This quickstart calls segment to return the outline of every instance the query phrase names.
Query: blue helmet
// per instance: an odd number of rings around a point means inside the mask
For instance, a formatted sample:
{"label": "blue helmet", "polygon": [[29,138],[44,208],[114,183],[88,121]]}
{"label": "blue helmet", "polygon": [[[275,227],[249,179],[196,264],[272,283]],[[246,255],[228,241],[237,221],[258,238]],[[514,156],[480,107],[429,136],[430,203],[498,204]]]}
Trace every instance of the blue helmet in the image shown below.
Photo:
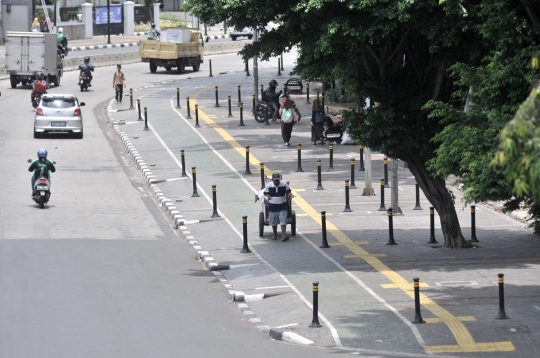
{"label": "blue helmet", "polygon": [[37,153],[38,158],[47,158],[48,153],[46,149],[39,149]]}

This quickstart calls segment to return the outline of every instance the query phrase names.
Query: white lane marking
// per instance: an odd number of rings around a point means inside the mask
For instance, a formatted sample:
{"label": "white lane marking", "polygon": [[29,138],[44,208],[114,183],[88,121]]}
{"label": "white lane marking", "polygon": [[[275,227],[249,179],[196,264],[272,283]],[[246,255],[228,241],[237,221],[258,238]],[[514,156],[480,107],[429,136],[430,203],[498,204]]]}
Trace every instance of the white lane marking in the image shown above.
{"label": "white lane marking", "polygon": [[540,310],[540,307],[536,306],[533,306],[535,309]]}
{"label": "white lane marking", "polygon": [[289,288],[289,286],[269,286],[271,287],[267,287],[255,288],[255,290],[271,289],[282,288]]}
{"label": "white lane marking", "polygon": [[281,328],[285,328],[289,327],[296,326],[299,324],[297,323],[293,323],[291,324],[284,325],[275,327],[272,328],[277,328],[277,329]]}
{"label": "white lane marking", "polygon": [[399,186],[398,187],[399,190],[405,190]]}

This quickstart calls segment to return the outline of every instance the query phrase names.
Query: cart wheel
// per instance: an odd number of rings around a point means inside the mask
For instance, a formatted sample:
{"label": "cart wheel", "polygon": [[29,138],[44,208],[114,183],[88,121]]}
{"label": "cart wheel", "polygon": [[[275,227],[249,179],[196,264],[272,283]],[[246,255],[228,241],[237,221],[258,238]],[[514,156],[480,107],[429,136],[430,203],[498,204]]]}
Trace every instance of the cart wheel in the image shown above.
{"label": "cart wheel", "polygon": [[291,217],[291,232],[292,236],[296,236],[296,215],[294,211],[293,210]]}
{"label": "cart wheel", "polygon": [[264,233],[264,220],[265,222],[264,214],[265,213],[261,212],[259,214],[259,236],[262,237],[263,237]]}

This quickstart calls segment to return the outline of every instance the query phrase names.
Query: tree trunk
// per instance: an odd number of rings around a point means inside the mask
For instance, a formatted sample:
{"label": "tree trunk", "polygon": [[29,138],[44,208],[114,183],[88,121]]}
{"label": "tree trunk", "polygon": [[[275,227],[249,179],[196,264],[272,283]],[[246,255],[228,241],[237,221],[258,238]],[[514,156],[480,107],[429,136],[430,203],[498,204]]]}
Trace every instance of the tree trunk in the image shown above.
{"label": "tree trunk", "polygon": [[362,196],[375,196],[375,194],[374,190],[372,186],[371,169],[371,151],[368,147],[364,147],[365,161],[365,188],[364,188]]}
{"label": "tree trunk", "polygon": [[398,159],[392,157],[391,162],[391,170],[392,174],[391,185],[391,206],[393,210],[393,214],[402,214],[402,210],[399,206],[398,181]]}
{"label": "tree trunk", "polygon": [[465,240],[462,234],[456,210],[454,204],[454,200],[453,196],[446,187],[444,180],[439,178],[433,178],[427,170],[425,166],[425,162],[419,152],[414,153],[410,153],[403,159],[409,163],[409,168],[426,197],[435,209],[439,215],[444,239],[444,247],[449,248],[464,248]]}

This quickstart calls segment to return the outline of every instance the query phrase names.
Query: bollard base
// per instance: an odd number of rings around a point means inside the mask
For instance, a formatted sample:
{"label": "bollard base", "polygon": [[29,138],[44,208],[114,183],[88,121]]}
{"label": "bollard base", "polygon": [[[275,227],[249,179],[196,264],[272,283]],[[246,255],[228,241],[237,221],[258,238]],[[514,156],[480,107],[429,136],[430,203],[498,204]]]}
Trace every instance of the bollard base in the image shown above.
{"label": "bollard base", "polygon": [[394,238],[389,238],[389,241],[385,244],[388,245],[397,245],[397,244],[394,240]]}
{"label": "bollard base", "polygon": [[385,182],[384,188],[390,188],[389,184]]}
{"label": "bollard base", "polygon": [[245,126],[245,124],[243,122],[238,125],[239,126]]}
{"label": "bollard base", "polygon": [[426,243],[431,244],[438,244],[438,243],[435,238],[436,237],[430,237],[428,242]]}
{"label": "bollard base", "polygon": [[227,117],[229,118],[234,117],[232,114],[229,114]]}
{"label": "bollard base", "polygon": [[384,205],[381,205],[379,209],[377,210],[380,211],[386,211],[386,209]]}
{"label": "bollard base", "polygon": [[476,236],[472,237],[471,238],[471,242],[479,242],[479,241],[476,237]]}
{"label": "bollard base", "polygon": [[323,326],[317,321],[316,323],[315,321],[313,322],[308,326],[311,328],[319,328]]}
{"label": "bollard base", "polygon": [[302,168],[300,167],[298,167],[295,172],[304,172]]}
{"label": "bollard base", "polygon": [[500,310],[497,317],[494,318],[497,319],[508,319],[510,318],[506,315],[505,311],[501,310]]}
{"label": "bollard base", "polygon": [[245,169],[247,170],[243,173],[246,175],[252,175],[252,173],[249,169]]}
{"label": "bollard base", "polygon": [[331,248],[331,247],[327,242],[323,242],[321,246],[319,247],[322,248]]}
{"label": "bollard base", "polygon": [[189,114],[188,116],[187,114],[186,119],[192,119],[192,118]]}
{"label": "bollard base", "polygon": [[199,194],[196,192],[195,192],[190,196],[193,197],[199,197]]}
{"label": "bollard base", "polygon": [[365,167],[364,166],[360,166],[358,170],[359,171],[365,171]]}
{"label": "bollard base", "polygon": [[142,130],[144,131],[148,131],[151,130],[147,127],[146,127]]}
{"label": "bollard base", "polygon": [[241,253],[249,253],[252,251],[246,246],[244,246],[240,252]]}
{"label": "bollard base", "polygon": [[327,170],[327,172],[332,172],[334,170],[333,167],[329,167]]}
{"label": "bollard base", "polygon": [[181,176],[182,178],[187,177],[187,174],[184,172],[182,172]]}
{"label": "bollard base", "polygon": [[421,315],[416,315],[413,321],[412,322],[412,323],[417,324],[425,323],[425,322],[422,317]]}
{"label": "bollard base", "polygon": [[423,210],[419,203],[416,203],[416,204],[413,210]]}
{"label": "bollard base", "polygon": [[324,189],[321,184],[319,184],[316,189],[317,190],[324,190]]}
{"label": "bollard base", "polygon": [[221,216],[216,213],[218,212],[214,212],[211,216],[211,218],[218,218]]}
{"label": "bollard base", "polygon": [[356,185],[353,183],[350,184],[350,189],[357,189]]}
{"label": "bollard base", "polygon": [[344,210],[342,211],[345,212],[352,212],[351,208],[349,207],[351,206],[346,206]]}

